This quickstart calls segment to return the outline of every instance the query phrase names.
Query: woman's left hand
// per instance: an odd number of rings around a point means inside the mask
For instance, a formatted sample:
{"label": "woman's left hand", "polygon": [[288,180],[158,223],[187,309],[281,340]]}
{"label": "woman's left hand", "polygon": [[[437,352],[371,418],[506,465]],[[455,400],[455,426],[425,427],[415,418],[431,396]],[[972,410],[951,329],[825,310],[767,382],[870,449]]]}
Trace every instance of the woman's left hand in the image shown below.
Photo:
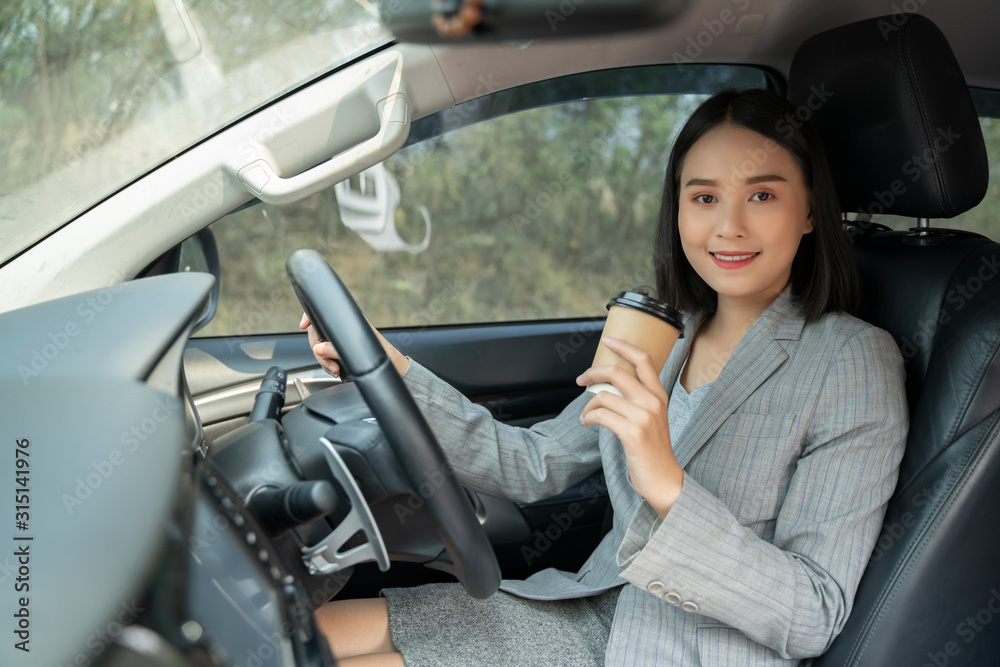
{"label": "woman's left hand", "polygon": [[683,481],[683,470],[673,453],[667,420],[668,396],[660,381],[649,354],[628,342],[612,338],[604,338],[603,342],[608,348],[634,365],[638,374],[638,380],[620,367],[612,365],[592,367],[576,378],[577,384],[584,386],[603,382],[610,383],[627,398],[623,398],[606,391],[599,392],[585,407],[581,416],[581,423],[588,426],[594,424],[603,425],[617,435],[625,450],[630,480],[635,491],[649,503],[662,519],[680,494]]}

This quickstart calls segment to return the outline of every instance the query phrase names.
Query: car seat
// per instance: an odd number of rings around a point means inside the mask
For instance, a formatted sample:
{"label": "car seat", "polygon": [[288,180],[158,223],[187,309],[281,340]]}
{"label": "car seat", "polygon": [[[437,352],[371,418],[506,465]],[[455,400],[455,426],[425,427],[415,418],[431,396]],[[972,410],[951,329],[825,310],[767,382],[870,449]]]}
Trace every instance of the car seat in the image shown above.
{"label": "car seat", "polygon": [[[929,20],[919,15],[896,14],[846,25],[811,37],[796,51],[790,71],[788,97],[797,107],[796,120],[812,119],[824,140],[843,211],[860,215],[847,227],[863,284],[863,305],[859,316],[893,334],[905,359],[911,426],[895,492],[846,624],[827,652],[806,665],[1000,665],[1000,401],[1000,246],[981,235],[929,226],[932,218],[951,218],[979,204],[988,186],[988,163],[981,130],[968,87],[944,34]],[[880,212],[918,219],[912,231],[893,231],[867,220]]]}

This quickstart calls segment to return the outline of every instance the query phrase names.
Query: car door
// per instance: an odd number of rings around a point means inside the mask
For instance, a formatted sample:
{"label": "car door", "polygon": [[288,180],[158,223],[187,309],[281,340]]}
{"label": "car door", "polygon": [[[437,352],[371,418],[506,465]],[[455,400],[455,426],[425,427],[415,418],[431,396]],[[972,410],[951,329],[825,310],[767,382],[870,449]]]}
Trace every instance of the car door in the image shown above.
{"label": "car door", "polygon": [[[687,65],[643,67],[585,73],[494,92],[484,80],[483,96],[413,122],[406,147],[377,166],[292,205],[250,204],[211,224],[220,260],[220,299],[214,320],[190,343],[185,358],[185,372],[209,441],[245,423],[262,374],[273,364],[287,369],[291,377],[286,408],[298,404],[302,392],[317,391],[337,381],[320,370],[298,325],[302,312],[284,274],[284,260],[296,249],[310,246],[324,255],[352,293],[370,322],[395,346],[484,407],[499,421],[524,428],[555,416],[582,391],[574,380],[593,360],[610,297],[625,289],[648,288],[655,283],[650,250],[670,142],[681,122],[706,95],[725,87],[762,87],[767,83],[761,70],[730,66]],[[478,495],[504,577],[520,579],[544,567],[577,570],[612,524],[602,470],[556,496],[529,505]],[[372,595],[383,585],[411,585],[443,578],[441,574],[396,564],[387,575],[360,566],[342,596]]]}

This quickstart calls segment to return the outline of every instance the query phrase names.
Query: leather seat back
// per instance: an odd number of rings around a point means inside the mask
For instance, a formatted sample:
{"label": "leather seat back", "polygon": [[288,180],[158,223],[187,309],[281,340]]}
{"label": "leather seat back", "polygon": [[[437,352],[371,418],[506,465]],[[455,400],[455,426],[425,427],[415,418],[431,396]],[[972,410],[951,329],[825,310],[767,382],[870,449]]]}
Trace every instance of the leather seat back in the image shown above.
{"label": "leather seat back", "polygon": [[[895,493],[889,505],[880,536],[842,632],[814,665],[911,665],[1000,664],[1000,450],[1000,245],[982,236],[954,230],[894,231],[862,220],[849,227],[864,291],[861,317],[894,335],[906,362],[911,427]],[[858,22],[814,36],[797,50],[789,77],[789,97],[803,117],[811,117],[824,139],[843,212],[867,214],[887,213],[917,218],[951,218],[979,204],[988,186],[988,163],[980,126],[964,77],[943,34],[929,19],[916,15],[894,15]]]}

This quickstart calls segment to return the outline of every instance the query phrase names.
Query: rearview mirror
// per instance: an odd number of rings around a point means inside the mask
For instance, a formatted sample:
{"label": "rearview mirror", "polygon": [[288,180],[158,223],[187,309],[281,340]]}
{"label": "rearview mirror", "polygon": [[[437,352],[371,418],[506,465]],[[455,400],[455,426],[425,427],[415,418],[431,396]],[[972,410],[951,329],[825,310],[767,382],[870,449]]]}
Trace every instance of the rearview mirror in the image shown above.
{"label": "rearview mirror", "polygon": [[672,21],[690,0],[494,0],[489,2],[482,0],[382,0],[380,8],[380,20],[400,42],[433,43],[456,40],[465,41],[498,41],[572,37],[648,29]]}

